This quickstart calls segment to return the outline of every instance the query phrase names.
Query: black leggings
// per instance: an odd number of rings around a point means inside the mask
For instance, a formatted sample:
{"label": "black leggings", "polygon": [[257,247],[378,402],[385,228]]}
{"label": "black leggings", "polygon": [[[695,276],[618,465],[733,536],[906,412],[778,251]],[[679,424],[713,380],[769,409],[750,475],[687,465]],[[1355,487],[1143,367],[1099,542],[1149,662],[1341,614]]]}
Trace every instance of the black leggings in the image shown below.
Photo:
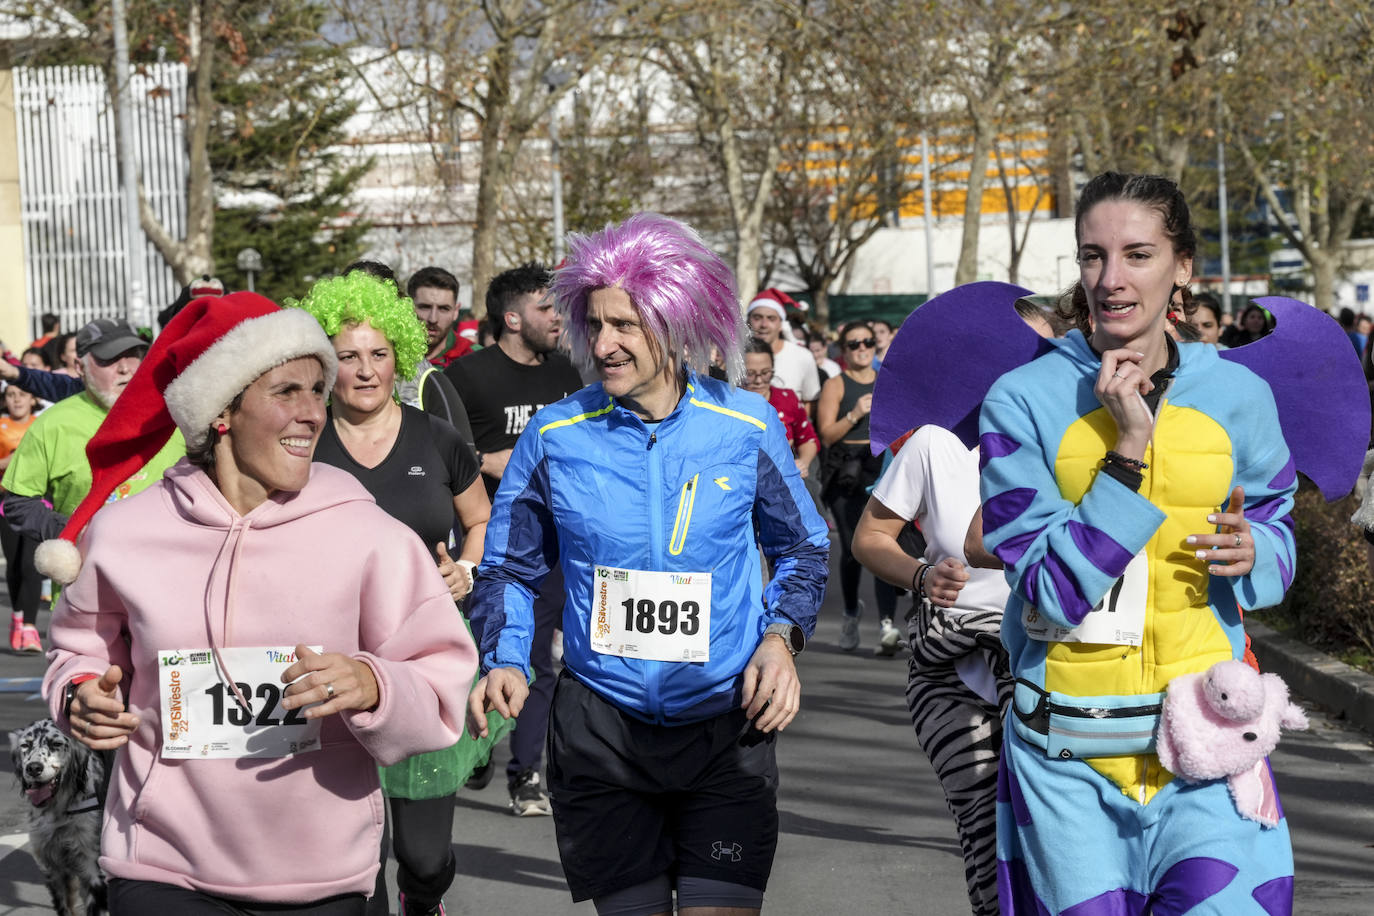
{"label": "black leggings", "polygon": [[451,838],[456,796],[452,794],[439,798],[417,800],[389,797],[389,829],[382,839],[381,862],[374,893],[367,907],[368,916],[383,916],[389,912],[389,895],[386,878],[387,850],[390,845],[398,864],[398,888],[406,895],[408,907],[425,912],[435,909],[452,882],[456,869]]}
{"label": "black leggings", "polygon": [[37,542],[18,533],[7,520],[0,518],[0,543],[7,565],[6,573],[8,592],[12,610],[23,614],[23,623],[32,624],[36,621],[40,601],[42,577],[36,569],[34,558]]}
{"label": "black leggings", "polygon": [[341,895],[305,904],[270,904],[222,898],[172,885],[148,881],[115,878],[110,880],[108,887],[109,913],[113,916],[145,916],[149,914],[177,914],[181,916],[298,916],[364,916],[366,898],[361,894]]}
{"label": "black leggings", "polygon": [[[858,608],[860,577],[864,569],[852,553],[852,543],[855,531],[869,498],[868,489],[880,476],[882,459],[867,454],[866,446],[839,445],[831,447],[856,452],[862,448],[863,459],[859,477],[853,486],[843,487],[832,481],[823,491],[833,515],[836,528],[836,538],[841,549],[841,557],[839,565],[842,596],[846,613]],[[874,590],[879,619],[893,619],[897,602],[896,590],[892,585],[874,576]]]}

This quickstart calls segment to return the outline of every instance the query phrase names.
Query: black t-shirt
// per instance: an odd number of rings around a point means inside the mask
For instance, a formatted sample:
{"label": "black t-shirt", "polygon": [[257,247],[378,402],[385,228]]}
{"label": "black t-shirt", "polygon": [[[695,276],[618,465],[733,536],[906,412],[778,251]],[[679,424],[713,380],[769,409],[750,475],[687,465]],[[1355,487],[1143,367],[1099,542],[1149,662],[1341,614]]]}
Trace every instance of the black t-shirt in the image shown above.
{"label": "black t-shirt", "polygon": [[455,520],[453,498],[470,486],[478,473],[476,456],[450,424],[410,406],[401,405],[402,419],[395,443],[381,463],[370,469],[361,465],[346,451],[335,430],[331,413],[320,438],[313,460],[347,471],[359,480],[383,510],[416,532],[433,555],[437,543],[447,543]]}
{"label": "black t-shirt", "polygon": [[444,371],[458,393],[467,412],[477,452],[494,452],[512,448],[531,417],[539,409],[583,388],[580,375],[567,357],[557,352],[550,352],[541,364],[531,366],[515,362],[496,344],[454,361]]}

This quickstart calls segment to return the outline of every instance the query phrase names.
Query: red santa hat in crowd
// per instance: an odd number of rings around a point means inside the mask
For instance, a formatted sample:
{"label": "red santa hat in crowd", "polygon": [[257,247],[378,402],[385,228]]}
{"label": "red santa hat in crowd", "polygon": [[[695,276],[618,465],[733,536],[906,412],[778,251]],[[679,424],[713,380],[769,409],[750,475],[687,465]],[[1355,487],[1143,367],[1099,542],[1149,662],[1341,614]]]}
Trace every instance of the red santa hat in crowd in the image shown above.
{"label": "red santa hat in crowd", "polygon": [[315,318],[301,309],[285,309],[253,292],[237,292],[221,297],[203,297],[188,304],[163,330],[85,448],[92,475],[91,489],[67,522],[59,538],[45,541],[37,549],[35,561],[39,570],[63,586],[75,580],[83,561],[76,543],[82,531],[113,491],[150,461],[180,428],[189,448],[203,445],[209,438],[211,424],[238,395],[265,372],[304,355],[317,357],[324,367],[326,390],[333,388],[338,362],[332,345]]}
{"label": "red santa hat in crowd", "polygon": [[791,308],[801,311],[806,311],[806,305],[798,302],[780,290],[772,287],[759,292],[750,303],[746,311],[746,316],[756,310],[762,308],[774,311],[782,321],[787,322],[787,309]]}

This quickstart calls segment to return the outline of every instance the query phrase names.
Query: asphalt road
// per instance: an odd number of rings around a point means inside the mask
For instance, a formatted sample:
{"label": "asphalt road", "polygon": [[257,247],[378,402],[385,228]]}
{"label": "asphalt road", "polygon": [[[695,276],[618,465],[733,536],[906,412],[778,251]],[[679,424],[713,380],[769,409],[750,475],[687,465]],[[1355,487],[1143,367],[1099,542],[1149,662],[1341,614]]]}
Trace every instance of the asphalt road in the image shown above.
{"label": "asphalt road", "polygon": [[[826,602],[817,636],[802,657],[803,710],[779,744],[781,834],[766,910],[794,914],[924,914],[958,916],[967,913],[960,856],[939,786],[915,741],[904,704],[905,658],[879,659],[870,655],[877,623],[865,620],[864,647],[848,655],[834,648],[839,631],[837,598]],[[1369,735],[1353,731],[1311,706],[1312,730],[1286,736],[1273,760],[1295,844],[1297,915],[1366,916],[1374,910],[1374,750]],[[453,839],[459,871],[447,900],[449,914],[591,914],[590,904],[573,905],[564,886],[549,818],[515,818],[508,813],[505,784],[499,775],[485,790],[460,793]],[[0,915],[45,913],[47,898],[35,864],[23,846],[26,803],[13,779],[8,792],[0,792],[0,855],[0,890]],[[45,714],[41,702],[24,692],[2,692],[14,682],[0,682],[0,724],[8,730]],[[0,678],[40,677],[43,659],[0,652]]]}

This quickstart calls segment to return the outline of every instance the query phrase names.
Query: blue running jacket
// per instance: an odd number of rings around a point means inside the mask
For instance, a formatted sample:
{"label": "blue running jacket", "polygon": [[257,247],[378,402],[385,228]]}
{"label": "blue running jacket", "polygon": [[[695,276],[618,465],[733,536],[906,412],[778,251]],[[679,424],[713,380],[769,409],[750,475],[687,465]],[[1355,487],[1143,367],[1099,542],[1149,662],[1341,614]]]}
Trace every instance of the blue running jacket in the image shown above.
{"label": "blue running jacket", "polygon": [[[759,396],[689,372],[685,394],[673,412],[653,429],[607,395],[597,383],[537,412],[515,445],[496,497],[471,606],[471,621],[481,643],[482,670],[514,666],[529,674],[533,597],[554,562],[561,562],[566,591],[563,619],[565,668],[629,715],[658,724],[684,724],[717,716],[739,704],[741,674],[770,623],[793,622],[811,636],[828,577],[828,530],[804,487],[775,410]],[[595,565],[629,569],[712,574],[709,662],[667,662],[600,654],[589,645]],[[775,567],[771,582],[763,587],[759,547]]]}

